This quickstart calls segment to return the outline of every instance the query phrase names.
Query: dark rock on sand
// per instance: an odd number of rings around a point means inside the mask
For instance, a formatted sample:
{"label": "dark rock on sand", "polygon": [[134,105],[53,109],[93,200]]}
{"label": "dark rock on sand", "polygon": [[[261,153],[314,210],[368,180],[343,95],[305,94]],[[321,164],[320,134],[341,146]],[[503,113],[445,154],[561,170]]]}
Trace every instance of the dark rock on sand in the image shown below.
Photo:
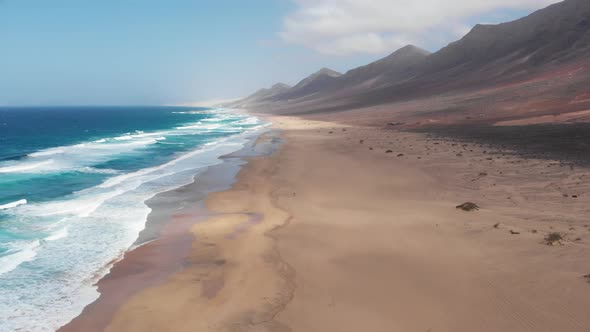
{"label": "dark rock on sand", "polygon": [[460,209],[467,212],[479,210],[479,206],[476,204],[471,202],[467,202],[460,205],[456,206],[457,209]]}
{"label": "dark rock on sand", "polygon": [[563,239],[563,235],[557,232],[553,232],[548,234],[547,234],[544,239],[547,245],[551,245],[560,244]]}

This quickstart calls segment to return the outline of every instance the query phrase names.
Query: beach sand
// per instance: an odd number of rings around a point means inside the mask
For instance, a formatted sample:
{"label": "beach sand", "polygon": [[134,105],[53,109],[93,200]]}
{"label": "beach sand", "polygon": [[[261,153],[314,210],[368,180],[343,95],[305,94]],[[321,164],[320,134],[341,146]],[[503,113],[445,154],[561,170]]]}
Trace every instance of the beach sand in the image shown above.
{"label": "beach sand", "polygon": [[[122,260],[118,282],[103,292],[102,299],[121,293],[137,275],[160,267],[148,263],[167,261],[167,276],[146,284],[108,303],[113,311],[97,320],[101,311],[92,306],[63,331],[408,331],[590,331],[590,284],[584,276],[590,273],[590,222],[587,218],[590,189],[590,170],[555,161],[523,157],[478,144],[436,138],[424,133],[411,133],[357,124],[353,121],[338,124],[321,119],[274,117],[273,122],[284,142],[274,154],[249,158],[231,189],[206,195],[206,215],[189,210],[175,213],[154,243],[175,243],[179,249],[163,259],[161,251],[144,249],[134,253],[147,263],[136,269],[123,267],[137,260]],[[467,201],[477,203],[482,209],[468,213],[455,207]],[[550,232],[560,232],[565,239],[548,245],[544,239]],[[190,238],[190,247],[182,250],[186,240],[173,241],[173,235],[180,239]],[[265,135],[256,142],[261,145],[273,138]]]}

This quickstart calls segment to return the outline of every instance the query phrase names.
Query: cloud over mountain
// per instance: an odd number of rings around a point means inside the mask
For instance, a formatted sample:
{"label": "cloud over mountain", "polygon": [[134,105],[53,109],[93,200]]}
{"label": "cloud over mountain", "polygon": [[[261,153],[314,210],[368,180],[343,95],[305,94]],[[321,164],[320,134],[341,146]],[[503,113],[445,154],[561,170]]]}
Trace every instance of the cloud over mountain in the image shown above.
{"label": "cloud over mountain", "polygon": [[304,46],[325,54],[338,55],[347,55],[363,53],[374,54],[385,53],[409,43],[421,44],[438,39],[452,40],[466,32],[469,27],[465,21],[471,17],[488,13],[498,10],[527,10],[538,9],[552,3],[559,2],[556,0],[294,0],[298,8],[285,18],[280,36],[285,42]]}

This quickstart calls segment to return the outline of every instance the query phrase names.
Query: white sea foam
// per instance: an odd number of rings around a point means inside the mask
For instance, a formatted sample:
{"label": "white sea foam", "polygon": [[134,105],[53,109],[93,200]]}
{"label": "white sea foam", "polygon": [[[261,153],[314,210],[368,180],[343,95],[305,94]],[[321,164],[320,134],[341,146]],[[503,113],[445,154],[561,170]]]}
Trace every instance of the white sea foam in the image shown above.
{"label": "white sea foam", "polygon": [[133,138],[134,137],[128,134],[127,135],[119,136],[120,137],[115,137],[114,140],[132,140]]}
{"label": "white sea foam", "polygon": [[174,114],[187,114],[191,115],[200,114],[209,114],[214,113],[210,110],[201,110],[197,111],[189,111],[171,112]]}
{"label": "white sea foam", "polygon": [[119,174],[120,172],[116,170],[110,169],[102,169],[91,167],[84,167],[77,170],[78,172],[92,174]]}
{"label": "white sea foam", "polygon": [[185,143],[180,142],[176,143],[164,142],[159,141],[161,142],[157,142],[160,144],[169,145],[185,145]]}
{"label": "white sea foam", "polygon": [[84,195],[71,199],[38,204],[30,204],[22,209],[24,212],[30,215],[38,217],[44,217],[60,215],[60,216],[69,215],[83,218],[89,216],[107,200],[117,196],[123,193],[123,190],[114,190],[94,195]]}
{"label": "white sea foam", "polygon": [[27,204],[27,200],[26,199],[22,199],[20,200],[2,205],[0,205],[0,210],[4,210],[9,209],[23,205]]}
{"label": "white sea foam", "polygon": [[46,241],[56,241],[67,237],[68,235],[68,229],[69,228],[65,227],[61,229],[60,229],[44,239]]}
{"label": "white sea foam", "polygon": [[13,252],[9,252],[7,255],[0,257],[0,275],[7,273],[15,269],[23,263],[28,262],[33,260],[37,254],[36,250],[40,245],[40,241],[36,240],[34,241],[26,242],[17,244],[13,244],[14,250],[13,248]]}
{"label": "white sea foam", "polygon": [[237,123],[241,124],[250,125],[259,124],[260,122],[260,120],[258,118],[254,117],[250,117],[245,119],[237,121]]}
{"label": "white sea foam", "polygon": [[26,172],[37,169],[41,167],[49,165],[55,162],[54,161],[53,159],[49,159],[41,162],[30,162],[18,163],[10,166],[0,167],[0,173],[17,173]]}
{"label": "white sea foam", "polygon": [[29,154],[28,156],[31,157],[40,157],[47,156],[64,153],[65,151],[65,149],[61,148],[54,148],[52,149],[48,149],[44,151],[41,151]]}
{"label": "white sea foam", "polygon": [[217,129],[223,126],[222,124],[211,124],[207,125],[200,123],[199,124],[189,125],[188,125],[177,127],[176,128],[180,130],[188,130],[192,129],[205,130],[210,130]]}
{"label": "white sea foam", "polygon": [[0,173],[45,173],[75,171],[80,170],[84,171],[86,167],[105,162],[114,158],[121,154],[128,153],[141,149],[164,139],[163,132],[158,132],[149,134],[141,133],[136,136],[128,135],[124,140],[121,136],[110,139],[102,139],[97,141],[48,149],[29,154],[26,158],[18,161],[12,161],[0,162]]}

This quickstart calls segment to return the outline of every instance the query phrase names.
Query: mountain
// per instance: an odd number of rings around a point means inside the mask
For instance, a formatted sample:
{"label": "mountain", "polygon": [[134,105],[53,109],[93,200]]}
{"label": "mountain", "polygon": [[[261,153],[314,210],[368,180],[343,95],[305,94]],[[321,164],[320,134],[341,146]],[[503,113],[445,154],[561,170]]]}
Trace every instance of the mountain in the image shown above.
{"label": "mountain", "polygon": [[448,75],[463,75],[472,76],[484,74],[486,79],[499,79],[503,80],[543,69],[547,66],[557,65],[585,57],[590,53],[590,1],[584,0],[567,0],[537,11],[526,17],[511,22],[494,25],[476,25],[467,35],[430,56],[421,74],[426,78],[436,78],[445,71]]}
{"label": "mountain", "polygon": [[348,71],[341,80],[348,83],[343,85],[348,85],[357,84],[365,82],[370,82],[374,85],[384,84],[385,85],[401,81],[413,77],[422,64],[423,65],[430,53],[413,45],[407,45],[384,58],[364,66]]}
{"label": "mountain", "polygon": [[362,67],[357,68],[349,71],[343,75],[331,69],[324,68],[302,80],[292,88],[284,89],[278,93],[274,93],[270,98],[264,89],[248,97],[243,101],[256,101],[260,103],[264,101],[271,102],[287,101],[318,97],[338,91],[361,90],[365,90],[380,85],[386,85],[395,81],[400,81],[411,77],[416,68],[425,61],[427,57],[430,53],[413,45],[408,45],[394,52],[390,55],[384,58]]}
{"label": "mountain", "polygon": [[229,103],[223,106],[234,107],[247,107],[252,106],[265,101],[269,101],[273,97],[287,91],[291,88],[289,85],[282,83],[278,83],[269,88],[263,88],[259,90],[255,93],[243,99]]}
{"label": "mountain", "polygon": [[[282,113],[288,113],[334,111],[385,104],[407,100],[460,93],[542,79],[546,81],[568,72],[572,68],[579,68],[581,64],[590,63],[590,0],[567,0],[547,7],[515,21],[494,25],[476,25],[467,35],[432,54],[415,46],[409,45],[378,61],[349,71],[342,75],[325,68],[303,80],[292,88],[284,90],[257,104],[258,109]],[[564,91],[575,91],[573,87],[567,87],[566,78],[559,78]]]}
{"label": "mountain", "polygon": [[327,68],[322,68],[322,69],[306,78],[301,81],[292,88],[285,91],[273,97],[274,100],[284,100],[295,99],[316,94],[321,91],[328,90],[338,79],[343,74]]}

